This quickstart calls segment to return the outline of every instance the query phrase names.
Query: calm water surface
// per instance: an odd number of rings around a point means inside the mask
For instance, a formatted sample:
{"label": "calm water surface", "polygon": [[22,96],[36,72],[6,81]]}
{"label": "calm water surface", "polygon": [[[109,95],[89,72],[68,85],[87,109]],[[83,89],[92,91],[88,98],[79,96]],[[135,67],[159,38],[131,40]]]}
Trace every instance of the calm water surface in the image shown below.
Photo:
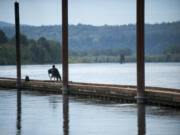
{"label": "calm water surface", "polygon": [[[70,64],[69,67],[69,79],[70,81],[81,82],[87,82],[100,83],[113,84],[136,85],[136,64],[134,63],[119,64],[107,63],[108,64],[104,63],[100,64]],[[146,63],[145,66],[145,82],[146,86],[154,86],[171,88],[175,88],[180,89],[180,63]],[[47,70],[53,65],[24,65],[26,66],[22,66],[22,77],[25,78],[25,75],[29,75],[31,79],[37,79],[48,80],[49,78],[47,72]],[[0,66],[0,77],[16,77],[16,67],[14,66]],[[60,74],[62,69],[61,70],[62,65],[56,65],[56,67],[60,70]]]}
{"label": "calm water surface", "polygon": [[[137,135],[138,130],[137,113],[137,104],[108,103],[93,99],[85,99],[74,97],[69,97],[69,105],[65,104],[65,102],[63,106],[63,99],[61,95],[45,94],[34,92],[22,91],[21,96],[21,101],[17,100],[18,95],[16,90],[0,90],[0,135],[15,135],[13,134],[26,135],[65,135],[116,135],[120,134],[127,135]],[[144,119],[146,122],[146,135],[179,135],[180,131],[180,111],[178,110],[167,108],[163,108],[152,106],[146,106],[146,114],[140,114],[141,118],[141,123]]]}
{"label": "calm water surface", "polygon": [[[23,91],[19,93],[15,90],[6,90],[0,89],[0,135],[55,135],[120,135],[118,134],[127,135],[137,135],[139,131],[142,135],[146,130],[146,135],[179,135],[180,131],[180,110],[169,108],[153,106],[139,106],[135,104],[129,104],[105,102],[95,99],[85,99],[78,97],[71,97],[67,98],[60,95],[40,93],[37,92]],[[70,81],[104,83],[136,85],[136,65],[132,62],[127,64],[70,64]],[[180,63],[146,63],[146,85],[176,88],[180,89]],[[28,65],[22,67],[22,76],[28,75],[33,79],[48,79],[47,71],[52,65]],[[16,77],[16,70],[15,66],[0,66],[0,77]],[[61,70],[61,64],[56,66]]]}

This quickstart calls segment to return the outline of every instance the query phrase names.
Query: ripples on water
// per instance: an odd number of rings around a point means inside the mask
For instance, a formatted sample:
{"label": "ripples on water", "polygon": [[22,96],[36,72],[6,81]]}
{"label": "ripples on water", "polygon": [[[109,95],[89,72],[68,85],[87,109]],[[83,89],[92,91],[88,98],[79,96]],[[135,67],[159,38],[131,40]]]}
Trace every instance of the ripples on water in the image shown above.
{"label": "ripples on water", "polygon": [[[17,99],[17,94],[16,90],[0,90],[0,134],[5,135],[17,134],[26,135],[64,135],[62,134],[71,135],[114,135],[118,134],[129,135],[137,135],[138,128],[137,119],[137,105],[133,104],[109,103],[94,99],[87,99],[76,97],[69,97],[69,105],[65,104],[68,99],[63,99],[61,95],[47,94],[37,93],[39,92],[22,91],[21,102]],[[179,135],[180,131],[180,111],[178,110],[167,108],[163,108],[152,106],[146,106],[146,129],[147,135]],[[143,119],[143,115],[141,111],[141,121],[141,123]],[[21,125],[20,129],[17,128],[17,125]],[[18,101],[21,104],[17,104]],[[64,105],[64,111],[62,110]],[[21,119],[18,121],[19,117]]]}

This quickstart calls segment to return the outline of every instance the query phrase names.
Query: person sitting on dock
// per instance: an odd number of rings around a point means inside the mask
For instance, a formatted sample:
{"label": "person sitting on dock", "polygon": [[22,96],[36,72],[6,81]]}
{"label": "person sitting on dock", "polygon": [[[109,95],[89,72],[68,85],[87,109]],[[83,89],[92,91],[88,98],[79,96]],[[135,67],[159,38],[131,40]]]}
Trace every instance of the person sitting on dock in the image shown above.
{"label": "person sitting on dock", "polygon": [[51,69],[48,70],[48,73],[51,80],[53,77],[57,79],[58,82],[58,78],[61,82],[61,77],[59,72],[57,68],[55,66],[54,64]]}
{"label": "person sitting on dock", "polygon": [[25,82],[31,81],[30,80],[28,75],[27,74],[25,77]]}

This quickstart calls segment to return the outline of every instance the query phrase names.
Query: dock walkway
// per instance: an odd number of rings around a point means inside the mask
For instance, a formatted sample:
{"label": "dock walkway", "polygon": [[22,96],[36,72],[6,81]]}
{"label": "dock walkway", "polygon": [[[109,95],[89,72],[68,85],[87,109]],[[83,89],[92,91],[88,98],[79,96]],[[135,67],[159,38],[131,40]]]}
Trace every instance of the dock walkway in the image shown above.
{"label": "dock walkway", "polygon": [[[69,82],[69,91],[70,95],[76,95],[89,97],[102,98],[108,100],[112,100],[131,103],[132,102],[136,102],[135,96],[136,97],[137,88],[136,86],[126,85],[115,85],[105,84],[87,83],[73,82]],[[146,101],[147,104],[164,105],[162,106],[180,107],[180,90],[176,89],[165,88],[155,87],[145,87]],[[26,90],[39,91],[49,92],[58,93],[62,94],[61,87],[62,89],[62,84],[61,82],[37,80],[32,80],[26,83],[23,79],[22,82],[22,89]],[[16,79],[10,78],[0,78],[0,87],[5,88],[12,89],[16,89]]]}

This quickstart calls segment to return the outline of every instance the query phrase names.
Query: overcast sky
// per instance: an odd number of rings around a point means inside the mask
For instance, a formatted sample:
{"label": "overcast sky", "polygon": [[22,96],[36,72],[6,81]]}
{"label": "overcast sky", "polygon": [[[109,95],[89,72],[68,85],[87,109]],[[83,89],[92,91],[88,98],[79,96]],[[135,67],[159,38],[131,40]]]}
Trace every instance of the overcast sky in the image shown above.
{"label": "overcast sky", "polygon": [[[119,25],[123,24],[136,23],[136,0],[69,0],[69,24],[76,24],[81,23],[83,24],[102,25],[106,24],[111,25]],[[48,25],[61,24],[61,0],[18,0],[20,4],[20,20],[21,24],[38,25]],[[145,8],[146,6],[145,15],[145,23],[158,23],[165,22],[180,21],[180,0],[145,0]],[[0,21],[4,21],[14,23],[14,0],[0,0]]]}

